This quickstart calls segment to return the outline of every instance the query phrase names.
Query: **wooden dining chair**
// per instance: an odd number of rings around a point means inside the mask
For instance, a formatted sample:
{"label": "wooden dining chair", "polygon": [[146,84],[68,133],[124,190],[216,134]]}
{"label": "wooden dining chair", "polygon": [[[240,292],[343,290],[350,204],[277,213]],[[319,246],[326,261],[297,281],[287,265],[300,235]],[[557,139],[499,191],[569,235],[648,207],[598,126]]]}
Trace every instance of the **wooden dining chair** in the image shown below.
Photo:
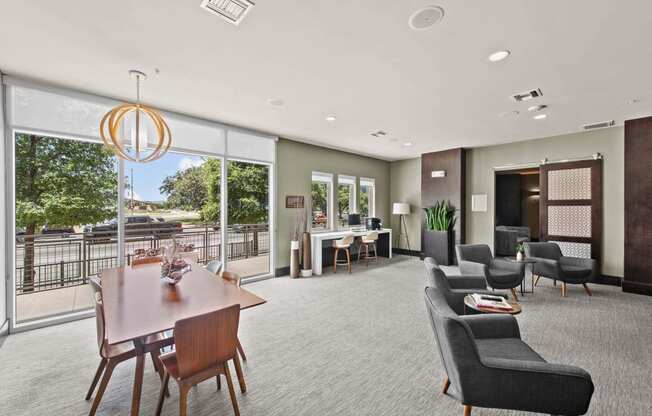
{"label": "wooden dining chair", "polygon": [[[189,318],[177,321],[174,330],[177,351],[159,356],[164,368],[164,377],[161,387],[156,412],[156,416],[160,416],[165,398],[165,393],[171,376],[177,382],[180,393],[180,416],[187,416],[187,398],[189,390],[195,385],[210,378],[225,374],[235,415],[239,416],[239,410],[228,364],[228,360],[233,360],[240,382],[241,392],[247,392],[237,352],[237,335],[240,311],[240,305],[235,304],[226,308]],[[218,377],[218,389],[220,387]]]}
{"label": "wooden dining chair", "polygon": [[[91,399],[93,393],[101,377],[102,379],[89,413],[91,416],[95,414],[114,370],[118,364],[129,359],[136,357],[136,350],[131,342],[127,342],[111,345],[106,341],[105,324],[105,320],[102,300],[101,281],[96,275],[89,278],[96,315],[96,333],[98,348],[101,360],[85,398],[87,401]],[[174,338],[166,336],[162,333],[148,336],[145,341],[145,349],[146,353],[150,353],[155,370],[158,372],[161,379],[163,378],[163,369],[158,358],[161,349],[174,344]]]}
{"label": "wooden dining chair", "polygon": [[[234,272],[223,271],[221,275],[222,279],[228,282],[233,284],[238,287],[241,287],[241,279],[240,275]],[[247,361],[247,359],[242,346],[238,338],[237,348],[240,355],[243,361]]]}
{"label": "wooden dining chair", "polygon": [[212,260],[211,262],[210,260],[206,266],[206,270],[214,274],[219,274],[222,269],[222,262],[218,260]]}

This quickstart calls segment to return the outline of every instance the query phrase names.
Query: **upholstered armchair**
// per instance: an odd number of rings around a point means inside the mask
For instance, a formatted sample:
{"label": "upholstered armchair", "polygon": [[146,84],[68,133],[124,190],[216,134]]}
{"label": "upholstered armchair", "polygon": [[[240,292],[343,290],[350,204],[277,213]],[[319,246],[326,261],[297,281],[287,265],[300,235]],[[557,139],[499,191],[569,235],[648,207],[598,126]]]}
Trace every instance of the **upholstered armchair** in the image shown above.
{"label": "upholstered armchair", "polygon": [[568,365],[549,363],[521,340],[518,323],[513,316],[504,314],[457,316],[449,306],[443,293],[435,288],[425,288],[425,300],[430,321],[438,346],[439,355],[447,376],[444,382],[443,392],[458,400],[464,407],[464,416],[471,416],[472,408],[477,407],[504,409],[568,416],[584,415],[588,410],[594,387],[591,377],[584,369]]}
{"label": "upholstered armchair", "polygon": [[556,243],[548,242],[530,242],[524,243],[524,247],[526,256],[537,261],[533,266],[533,273],[536,277],[535,286],[538,282],[540,276],[554,280],[555,285],[557,280],[561,281],[561,293],[564,298],[567,292],[567,284],[581,284],[589,296],[593,295],[586,284],[594,279],[598,269],[596,260],[588,258],[582,258],[563,256],[560,248]]}
{"label": "upholstered armchair", "polygon": [[516,245],[529,241],[531,236],[529,227],[525,226],[497,226],[495,229],[495,253],[499,256],[512,256],[516,255]]}
{"label": "upholstered armchair", "polygon": [[511,262],[503,259],[494,259],[491,253],[489,246],[482,244],[465,244],[456,246],[456,250],[459,268],[462,275],[477,275],[484,276],[489,286],[495,289],[510,289],[515,300],[518,300],[515,289],[520,285],[524,277],[524,263]]}
{"label": "upholstered armchair", "polygon": [[485,294],[494,294],[487,290],[486,279],[482,276],[447,276],[432,257],[425,257],[424,262],[426,273],[426,287],[435,287],[443,293],[449,305],[455,313],[461,315],[465,314],[464,299],[466,295],[474,293]]}

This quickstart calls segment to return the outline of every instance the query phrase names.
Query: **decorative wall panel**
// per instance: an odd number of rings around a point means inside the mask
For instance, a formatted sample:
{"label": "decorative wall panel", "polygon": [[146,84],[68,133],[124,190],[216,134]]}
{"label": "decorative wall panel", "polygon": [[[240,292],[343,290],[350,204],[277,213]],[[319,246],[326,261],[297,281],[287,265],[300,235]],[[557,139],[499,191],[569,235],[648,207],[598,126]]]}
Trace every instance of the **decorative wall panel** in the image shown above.
{"label": "decorative wall panel", "polygon": [[559,245],[563,256],[567,256],[574,257],[587,258],[591,258],[591,244],[589,243],[563,242],[557,241],[550,241]]}
{"label": "decorative wall panel", "polygon": [[548,172],[548,200],[586,200],[591,199],[591,168],[578,168],[576,169],[566,169],[552,170]]}
{"label": "decorative wall panel", "polygon": [[591,211],[591,205],[570,206],[566,205],[548,205],[548,234],[554,236],[579,237],[585,237],[589,238],[592,236]]}

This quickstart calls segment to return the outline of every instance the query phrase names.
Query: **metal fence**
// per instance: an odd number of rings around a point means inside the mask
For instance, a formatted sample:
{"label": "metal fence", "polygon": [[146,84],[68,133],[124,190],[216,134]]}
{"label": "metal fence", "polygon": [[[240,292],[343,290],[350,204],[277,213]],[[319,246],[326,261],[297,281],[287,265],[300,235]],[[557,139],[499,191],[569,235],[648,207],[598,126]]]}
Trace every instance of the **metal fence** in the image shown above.
{"label": "metal fence", "polygon": [[[86,284],[89,276],[96,275],[103,269],[116,267],[118,254],[117,236],[115,230],[89,233],[77,233],[54,235],[18,235],[16,242],[16,291],[18,295],[78,285]],[[177,229],[166,228],[126,230],[125,241],[125,256],[128,265],[135,250],[171,246],[173,237],[178,243],[193,244],[198,254],[200,264],[215,259],[220,259],[222,246],[221,239],[221,229],[219,225],[206,224],[199,226],[190,226]],[[247,224],[229,226],[227,231],[226,250],[228,260],[238,260],[269,254],[269,228],[267,224]],[[33,267],[29,266],[30,262],[25,260],[26,256],[33,256]]]}

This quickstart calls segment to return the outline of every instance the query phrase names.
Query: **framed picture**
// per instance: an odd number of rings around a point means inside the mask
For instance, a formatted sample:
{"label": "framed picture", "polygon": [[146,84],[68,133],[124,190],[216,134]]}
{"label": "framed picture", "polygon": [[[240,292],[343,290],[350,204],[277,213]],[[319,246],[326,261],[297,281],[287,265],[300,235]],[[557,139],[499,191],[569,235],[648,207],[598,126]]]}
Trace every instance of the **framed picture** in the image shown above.
{"label": "framed picture", "polygon": [[304,208],[304,196],[294,195],[290,195],[292,196],[286,196],[286,208]]}

